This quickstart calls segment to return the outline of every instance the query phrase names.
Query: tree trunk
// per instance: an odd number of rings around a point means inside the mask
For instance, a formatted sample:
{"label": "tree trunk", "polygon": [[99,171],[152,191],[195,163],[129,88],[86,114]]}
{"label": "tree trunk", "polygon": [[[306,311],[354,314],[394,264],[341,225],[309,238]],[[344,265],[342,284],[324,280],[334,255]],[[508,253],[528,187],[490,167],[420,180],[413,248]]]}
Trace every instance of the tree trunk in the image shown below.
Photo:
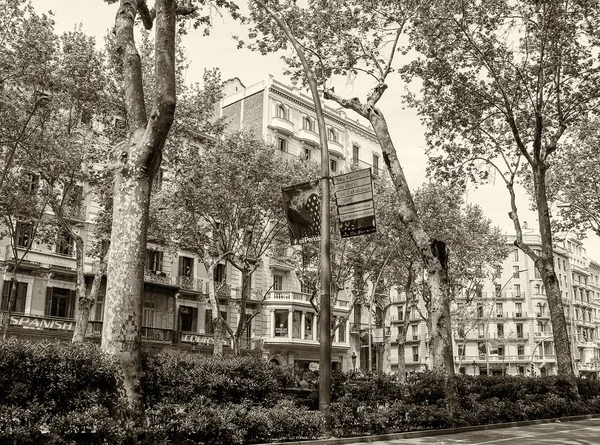
{"label": "tree trunk", "polygon": [[86,291],[84,268],[84,248],[83,239],[78,235],[69,230],[69,233],[75,238],[76,256],[76,269],[77,273],[76,296],[78,304],[75,314],[75,318],[76,324],[72,339],[72,342],[81,342],[84,340],[87,329],[87,325],[89,318],[89,314],[94,302],[89,300],[89,297]]}
{"label": "tree trunk", "polygon": [[220,260],[220,258],[216,261],[212,261],[209,263],[207,268],[209,285],[208,287],[209,293],[209,302],[212,313],[212,319],[214,331],[213,336],[214,343],[213,352],[215,356],[223,356],[223,328],[221,319],[217,293],[215,288],[217,284],[214,280],[215,267]]}
{"label": "tree trunk", "polygon": [[558,375],[569,377],[574,377],[574,373],[571,349],[561,292],[554,267],[553,246],[551,227],[546,192],[546,186],[545,169],[543,165],[534,168],[534,177],[535,195],[538,212],[539,225],[542,244],[542,256],[535,262],[544,283],[550,313],[555,345]]}
{"label": "tree trunk", "polygon": [[105,258],[102,258],[93,279],[92,285],[89,294],[85,290],[85,282],[83,294],[78,288],[78,309],[76,313],[76,327],[73,335],[72,342],[82,342],[85,337],[91,309],[97,300],[98,295],[101,287],[101,283],[106,271],[106,263]]}
{"label": "tree trunk", "polygon": [[102,333],[102,350],[120,361],[125,394],[138,423],[144,423],[144,409],[140,379],[141,375],[140,353],[141,349],[142,299],[149,205],[152,181],[161,163],[163,147],[172,124],[175,110],[175,71],[174,64],[175,42],[175,0],[156,0],[155,58],[156,90],[152,112],[148,118],[145,108],[140,57],[135,46],[134,35],[134,25],[139,6],[144,6],[145,2],[122,0],[115,21],[115,31],[119,54],[122,58],[126,105],[130,132],[128,143],[117,145],[113,153],[113,218],[110,251],[108,265],[105,316]]}
{"label": "tree trunk", "polygon": [[[147,227],[151,180],[137,168],[126,175],[117,173],[114,182],[114,205],[111,241],[111,250],[109,256],[107,274],[106,304],[102,334],[102,351],[117,357],[121,363],[125,387],[129,403],[139,414],[143,413],[142,389],[140,383],[141,371],[140,354],[141,348],[142,300]],[[131,143],[136,147],[142,140],[135,141]]]}
{"label": "tree trunk", "polygon": [[447,253],[445,243],[431,238],[426,233],[417,214],[416,209],[394,146],[384,116],[379,110],[371,109],[369,119],[382,148],[383,157],[399,197],[399,214],[402,222],[407,228],[412,239],[419,251],[427,271],[427,281],[431,294],[429,313],[430,327],[429,338],[430,361],[434,371],[443,373],[452,381],[454,377],[454,363],[452,351],[452,342],[450,308],[450,292],[447,274]]}

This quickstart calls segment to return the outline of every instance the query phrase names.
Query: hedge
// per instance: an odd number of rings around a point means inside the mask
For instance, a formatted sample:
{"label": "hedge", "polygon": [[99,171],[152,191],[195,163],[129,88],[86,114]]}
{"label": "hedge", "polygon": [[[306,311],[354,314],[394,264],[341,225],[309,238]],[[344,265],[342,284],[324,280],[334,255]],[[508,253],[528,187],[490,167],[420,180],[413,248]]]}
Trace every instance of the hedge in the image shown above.
{"label": "hedge", "polygon": [[[181,444],[246,444],[324,438],[323,414],[302,405],[307,403],[289,395],[298,384],[290,369],[273,365],[263,360],[249,357],[216,358],[193,354],[175,353],[145,354],[142,361],[144,373],[142,382],[146,406],[147,426],[138,429],[127,422],[127,408],[119,404],[120,385],[116,363],[102,354],[97,345],[8,340],[0,342],[0,444]],[[456,385],[458,396],[450,408],[444,394],[445,381],[433,373],[411,374],[404,384],[396,375],[353,373],[333,373],[330,432],[336,436],[350,436],[506,422],[595,413],[600,413],[600,381],[578,379],[578,395],[567,380],[556,377],[456,376]],[[316,399],[319,390],[313,384],[311,401]],[[302,381],[302,388],[315,382]]]}

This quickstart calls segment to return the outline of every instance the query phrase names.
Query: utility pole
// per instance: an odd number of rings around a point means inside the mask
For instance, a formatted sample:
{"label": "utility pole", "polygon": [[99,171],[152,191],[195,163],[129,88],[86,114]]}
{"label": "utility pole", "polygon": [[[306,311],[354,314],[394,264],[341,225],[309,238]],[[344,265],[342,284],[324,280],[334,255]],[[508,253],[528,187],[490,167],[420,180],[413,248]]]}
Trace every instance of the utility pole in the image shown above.
{"label": "utility pole", "polygon": [[272,17],[284,33],[294,48],[302,64],[306,79],[310,89],[315,108],[321,148],[321,224],[320,229],[321,233],[320,297],[320,317],[319,321],[320,335],[319,384],[319,410],[326,413],[331,403],[331,276],[330,253],[330,215],[329,206],[330,194],[329,171],[329,158],[327,138],[324,116],[315,78],[301,47],[284,20],[262,0],[256,0],[256,3]]}

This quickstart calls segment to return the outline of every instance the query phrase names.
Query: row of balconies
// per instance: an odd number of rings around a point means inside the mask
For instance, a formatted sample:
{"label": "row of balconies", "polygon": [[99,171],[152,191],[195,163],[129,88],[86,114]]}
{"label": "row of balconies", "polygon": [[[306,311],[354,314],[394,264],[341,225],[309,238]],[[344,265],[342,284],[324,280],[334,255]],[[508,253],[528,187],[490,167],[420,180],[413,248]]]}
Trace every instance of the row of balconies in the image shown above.
{"label": "row of balconies", "polygon": [[[458,355],[454,356],[455,363],[460,363],[465,366],[476,364],[474,365],[478,366],[487,362],[493,363],[496,362],[508,362],[515,363],[524,362],[526,363],[531,362],[531,355],[523,354],[525,355],[506,355],[488,354],[488,357],[484,354],[480,354],[475,356],[471,355]],[[533,357],[535,361],[555,362],[556,356],[553,354],[537,354]]]}

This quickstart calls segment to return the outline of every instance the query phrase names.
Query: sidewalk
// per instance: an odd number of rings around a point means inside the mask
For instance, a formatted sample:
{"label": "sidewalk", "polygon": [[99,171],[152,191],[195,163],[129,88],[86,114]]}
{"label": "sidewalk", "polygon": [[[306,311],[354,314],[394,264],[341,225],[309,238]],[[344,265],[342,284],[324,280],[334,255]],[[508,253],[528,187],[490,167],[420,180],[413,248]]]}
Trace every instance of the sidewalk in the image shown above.
{"label": "sidewalk", "polygon": [[[494,424],[480,425],[476,426],[434,430],[425,430],[369,436],[360,436],[341,438],[333,438],[313,440],[285,442],[273,442],[288,445],[335,445],[365,443],[394,440],[399,439],[407,439],[434,436],[449,435],[473,431],[477,431],[524,426],[559,422],[568,422],[596,418],[600,418],[600,414],[587,415],[526,421]],[[272,444],[258,444],[261,445],[273,445]]]}

